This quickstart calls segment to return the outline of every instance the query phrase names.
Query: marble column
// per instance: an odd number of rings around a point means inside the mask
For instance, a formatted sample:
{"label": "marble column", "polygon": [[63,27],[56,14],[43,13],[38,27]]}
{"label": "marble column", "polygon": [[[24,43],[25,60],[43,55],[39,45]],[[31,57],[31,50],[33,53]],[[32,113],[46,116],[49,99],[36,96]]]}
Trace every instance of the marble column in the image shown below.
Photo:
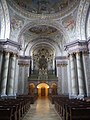
{"label": "marble column", "polygon": [[71,70],[71,80],[72,90],[71,88],[72,92],[72,94],[71,92],[72,96],[77,96],[78,94],[78,90],[77,77],[75,76],[77,76],[75,68],[75,64],[76,65],[74,61],[74,54],[71,54],[70,56]]}
{"label": "marble column", "polygon": [[1,82],[1,94],[0,92],[1,96],[6,96],[6,89],[7,81],[8,73],[9,59],[10,53],[9,52],[5,52],[4,58],[3,61],[4,59],[2,67],[3,67],[3,68]]}
{"label": "marble column", "polygon": [[7,88],[7,95],[9,96],[13,96],[14,92],[13,94],[14,90],[14,81],[15,69],[16,55],[14,54],[13,53],[10,57],[10,61],[11,59],[10,63],[9,74]]}
{"label": "marble column", "polygon": [[64,63],[62,65],[62,94],[68,95],[68,90],[69,92],[68,87],[68,81],[67,77],[68,79],[67,72],[67,65],[68,64]]}
{"label": "marble column", "polygon": [[57,78],[59,75],[59,68],[57,64]]}
{"label": "marble column", "polygon": [[18,80],[19,68],[18,61],[18,57],[16,57],[15,69],[14,82],[14,95],[15,97],[18,91]]}
{"label": "marble column", "polygon": [[62,65],[60,64],[58,64],[57,67],[59,71],[58,74],[58,89],[57,90],[58,94],[62,94]]}
{"label": "marble column", "polygon": [[25,65],[24,70],[24,94],[28,94],[28,83],[29,71],[29,65]]}
{"label": "marble column", "polygon": [[55,58],[53,58],[53,74],[55,74]]}
{"label": "marble column", "polygon": [[32,64],[31,69],[33,72],[34,64],[33,66],[34,62],[33,64],[33,58],[30,60],[32,60],[31,62]]}
{"label": "marble column", "polygon": [[83,72],[81,60],[81,54],[80,53],[76,53],[77,64],[77,68],[78,78],[79,92],[79,96],[84,96],[85,94],[84,80],[83,76]]}
{"label": "marble column", "polygon": [[0,51],[0,82],[1,80],[1,75],[2,69],[3,57],[3,52]]}
{"label": "marble column", "polygon": [[21,64],[19,64],[19,68],[18,81],[18,94],[24,94],[24,86],[25,74],[25,65]]}

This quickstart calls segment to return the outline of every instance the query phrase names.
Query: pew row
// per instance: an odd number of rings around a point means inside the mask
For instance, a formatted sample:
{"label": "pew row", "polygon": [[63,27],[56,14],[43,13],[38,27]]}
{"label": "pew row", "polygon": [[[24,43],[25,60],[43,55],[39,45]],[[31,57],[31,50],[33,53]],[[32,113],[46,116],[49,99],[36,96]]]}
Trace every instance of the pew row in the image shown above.
{"label": "pew row", "polygon": [[62,119],[63,120],[90,120],[90,101],[87,102],[86,100],[72,99],[70,99],[66,96],[60,96],[56,95],[58,96],[53,96],[54,100],[55,108],[58,113]]}
{"label": "pew row", "polygon": [[34,103],[36,99],[35,100],[34,96],[26,95],[19,95],[15,98],[14,98],[10,99],[12,98],[2,99],[1,97],[0,102],[0,120],[21,120],[25,114],[29,109],[30,108],[30,104],[33,104]]}

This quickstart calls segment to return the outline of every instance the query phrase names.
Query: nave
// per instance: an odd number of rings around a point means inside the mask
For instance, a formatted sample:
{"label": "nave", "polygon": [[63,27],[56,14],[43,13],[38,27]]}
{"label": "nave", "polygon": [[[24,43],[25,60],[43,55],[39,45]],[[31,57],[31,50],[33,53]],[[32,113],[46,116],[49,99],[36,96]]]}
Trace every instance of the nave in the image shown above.
{"label": "nave", "polygon": [[42,97],[40,98],[38,98],[35,103],[31,105],[31,107],[24,117],[23,120],[61,120],[61,119],[57,113],[54,107],[54,105],[52,105],[48,98]]}

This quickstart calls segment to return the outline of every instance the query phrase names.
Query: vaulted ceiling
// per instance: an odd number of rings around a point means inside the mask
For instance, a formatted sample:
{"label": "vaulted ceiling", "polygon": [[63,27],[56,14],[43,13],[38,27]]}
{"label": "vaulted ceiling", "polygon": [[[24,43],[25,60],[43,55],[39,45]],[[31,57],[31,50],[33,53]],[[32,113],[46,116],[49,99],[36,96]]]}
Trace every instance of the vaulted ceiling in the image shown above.
{"label": "vaulted ceiling", "polygon": [[[34,49],[31,51],[33,51],[39,48],[48,49],[48,50],[53,49],[53,52],[56,48],[56,54],[60,55],[64,49],[65,40],[69,40],[64,37],[67,37],[68,39],[68,36],[66,32],[68,30],[74,28],[75,24],[75,22],[74,15],[69,12],[72,11],[75,9],[79,0],[6,0],[11,4],[9,5],[13,8],[14,12],[16,11],[14,18],[12,17],[11,22],[12,23],[16,22],[16,24],[13,26],[13,24],[12,24],[12,27],[15,29],[17,30],[16,26],[17,23],[17,26],[19,24],[22,29],[22,25],[24,24],[25,30],[24,32],[24,29],[21,36],[23,36],[24,42],[20,42],[22,43],[26,46],[24,50],[31,52],[28,50]],[[68,15],[68,20],[66,17],[64,20],[64,16],[66,16]],[[15,34],[18,32],[16,31],[15,33],[11,32],[14,34]],[[61,21],[61,15],[63,16]],[[21,38],[20,38],[21,40],[23,39]],[[10,15],[13,16],[12,14]],[[71,14],[67,14],[68,13],[69,13]],[[20,14],[20,18],[19,16]],[[33,46],[30,46],[31,45]]]}
{"label": "vaulted ceiling", "polygon": [[27,11],[39,14],[46,13],[47,14],[60,12],[66,9],[66,8],[72,6],[70,5],[74,3],[73,2],[77,1],[75,0],[14,0],[18,5]]}

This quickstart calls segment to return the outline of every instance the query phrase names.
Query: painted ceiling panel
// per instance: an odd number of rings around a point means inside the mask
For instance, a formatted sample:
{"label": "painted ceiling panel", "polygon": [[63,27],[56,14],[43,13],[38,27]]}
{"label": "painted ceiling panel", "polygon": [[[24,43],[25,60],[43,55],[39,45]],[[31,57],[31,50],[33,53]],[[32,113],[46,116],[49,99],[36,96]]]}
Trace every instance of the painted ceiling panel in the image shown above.
{"label": "painted ceiling panel", "polygon": [[39,14],[45,13],[46,14],[52,13],[56,13],[60,11],[61,11],[69,6],[71,6],[69,5],[77,0],[14,0],[19,6],[30,12],[36,13]]}
{"label": "painted ceiling panel", "polygon": [[33,33],[46,35],[57,32],[57,31],[58,30],[53,27],[48,26],[44,25],[40,25],[40,26],[33,27],[28,30]]}

